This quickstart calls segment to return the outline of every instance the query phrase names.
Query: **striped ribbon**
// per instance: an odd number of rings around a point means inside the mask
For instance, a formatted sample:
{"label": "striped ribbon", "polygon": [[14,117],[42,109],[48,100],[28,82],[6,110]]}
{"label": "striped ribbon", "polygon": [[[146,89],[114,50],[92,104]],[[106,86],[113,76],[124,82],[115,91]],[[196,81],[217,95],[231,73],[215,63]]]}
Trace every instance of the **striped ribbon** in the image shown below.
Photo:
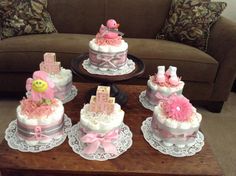
{"label": "striped ribbon", "polygon": [[17,132],[19,136],[26,140],[39,140],[51,139],[56,136],[63,133],[64,121],[64,115],[60,120],[49,125],[27,125],[17,120]]}

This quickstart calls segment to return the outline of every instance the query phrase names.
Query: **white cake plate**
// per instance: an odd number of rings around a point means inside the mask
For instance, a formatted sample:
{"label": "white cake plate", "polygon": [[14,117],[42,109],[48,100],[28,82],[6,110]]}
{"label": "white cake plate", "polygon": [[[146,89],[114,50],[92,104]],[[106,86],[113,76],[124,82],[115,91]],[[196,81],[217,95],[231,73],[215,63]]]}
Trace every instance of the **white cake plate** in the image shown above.
{"label": "white cake plate", "polygon": [[135,70],[135,62],[133,60],[129,59],[127,59],[127,64],[123,66],[118,69],[101,69],[97,67],[90,64],[89,58],[87,59],[85,59],[82,64],[83,68],[91,74],[106,75],[110,76],[123,75],[128,74]]}
{"label": "white cake plate", "polygon": [[139,100],[143,106],[144,107],[147,109],[151,110],[152,112],[154,109],[155,105],[152,104],[147,100],[146,95],[146,90],[144,91],[142,91],[139,96]]}
{"label": "white cake plate", "polygon": [[97,151],[93,154],[85,154],[83,151],[86,146],[86,144],[85,144],[80,141],[80,137],[83,135],[81,131],[80,129],[79,131],[79,123],[78,123],[72,127],[71,130],[68,135],[69,140],[69,144],[72,148],[74,152],[78,154],[82,157],[88,160],[104,161],[107,160],[117,158],[118,156],[122,154],[130,148],[132,144],[132,133],[129,128],[128,126],[123,123],[120,128],[120,133],[118,139],[112,143],[116,146],[117,151],[118,155],[106,153],[105,154],[104,149],[103,149],[99,147]]}
{"label": "white cake plate", "polygon": [[53,139],[50,143],[44,144],[40,144],[33,146],[28,145],[25,141],[21,140],[17,135],[17,124],[16,120],[13,120],[9,125],[5,132],[5,138],[7,142],[9,147],[13,149],[18,150],[22,152],[30,152],[34,153],[51,150],[52,149],[62,144],[65,140],[71,128],[72,124],[71,120],[65,113],[64,115],[64,123],[63,132],[64,132],[63,136],[59,139]]}
{"label": "white cake plate", "polygon": [[78,92],[77,88],[73,85],[72,84],[71,92],[67,95],[66,96],[63,100],[60,100],[64,103],[63,104],[67,103],[71,101],[76,97]]}
{"label": "white cake plate", "polygon": [[153,148],[164,154],[173,156],[174,157],[181,157],[192,156],[201,151],[201,150],[204,145],[204,136],[199,130],[198,132],[194,142],[190,145],[186,145],[183,147],[181,147],[181,148],[175,145],[170,146],[166,146],[161,140],[157,138],[155,134],[153,134],[151,126],[151,123],[152,117],[148,117],[145,121],[143,121],[141,128],[142,131],[145,139]]}

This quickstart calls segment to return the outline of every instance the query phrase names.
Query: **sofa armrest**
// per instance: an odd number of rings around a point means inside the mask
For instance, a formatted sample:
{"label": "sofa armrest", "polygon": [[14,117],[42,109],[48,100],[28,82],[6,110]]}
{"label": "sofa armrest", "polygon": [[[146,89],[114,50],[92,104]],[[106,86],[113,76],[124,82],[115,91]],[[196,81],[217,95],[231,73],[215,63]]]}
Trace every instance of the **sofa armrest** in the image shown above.
{"label": "sofa armrest", "polygon": [[236,23],[227,19],[228,18],[222,17],[212,26],[212,28],[210,33],[210,37],[208,43],[208,49],[207,53],[216,59],[219,63],[217,74],[215,81],[214,90],[211,97],[211,100],[216,101],[221,100],[227,100],[228,97],[234,80],[236,75]]}

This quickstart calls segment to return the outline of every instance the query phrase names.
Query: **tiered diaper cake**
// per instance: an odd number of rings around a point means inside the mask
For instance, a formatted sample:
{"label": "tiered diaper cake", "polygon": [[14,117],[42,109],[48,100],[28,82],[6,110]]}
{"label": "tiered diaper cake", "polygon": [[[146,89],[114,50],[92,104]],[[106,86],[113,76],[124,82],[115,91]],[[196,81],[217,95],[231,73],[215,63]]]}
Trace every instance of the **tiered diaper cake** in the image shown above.
{"label": "tiered diaper cake", "polygon": [[[83,109],[81,109],[80,114],[80,130],[82,130],[85,135],[81,139],[82,142],[89,144],[86,148],[84,149],[87,154],[95,153],[98,147],[103,147],[107,153],[112,153],[116,154],[117,152],[115,148],[111,142],[118,138],[119,132],[119,128],[123,122],[125,112],[121,108],[119,104],[115,103],[115,98],[109,96],[110,94],[110,87],[98,86],[96,96],[92,96],[89,104],[84,105]],[[107,138],[105,143],[101,145],[92,145],[88,143],[90,143],[91,137],[98,137],[103,138],[103,137]]]}
{"label": "tiered diaper cake", "polygon": [[165,66],[158,66],[158,71],[156,75],[150,76],[149,81],[148,79],[146,94],[145,91],[140,94],[140,100],[143,106],[153,111],[152,117],[148,117],[143,123],[141,128],[143,132],[144,137],[149,144],[154,148],[163,153],[178,157],[189,156],[193,155],[197,152],[199,152],[204,144],[204,136],[199,130],[200,125],[202,118],[201,114],[197,112],[196,108],[192,106],[188,99],[182,95],[184,83],[176,74],[177,68],[171,65],[166,72],[165,70]]}
{"label": "tiered diaper cake", "polygon": [[[80,120],[77,124],[72,127],[71,133],[69,136],[69,143],[75,152],[86,159],[93,160],[102,160],[112,159],[117,157],[128,149],[132,144],[132,134],[128,127],[123,122],[124,116],[124,112],[119,104],[115,103],[115,98],[110,96],[110,87],[104,86],[98,86],[96,93],[96,96],[92,96],[89,103],[84,105],[80,112]],[[75,141],[79,141],[76,144]]]}
{"label": "tiered diaper cake", "polygon": [[51,142],[51,140],[60,138],[63,136],[64,116],[64,108],[61,101],[55,98],[54,97],[54,84],[48,76],[46,72],[41,71],[37,71],[33,73],[33,78],[27,78],[26,89],[31,92],[30,96],[21,100],[20,104],[17,108],[17,134],[20,139],[24,140],[27,144],[32,146],[40,144],[45,144]]}
{"label": "tiered diaper cake", "polygon": [[177,75],[177,68],[173,66],[170,66],[166,72],[165,70],[165,66],[158,66],[158,73],[152,76],[151,75],[147,83],[146,98],[149,103],[153,105],[158,105],[159,101],[168,97],[173,94],[182,94],[184,83]]}
{"label": "tiered diaper cake", "polygon": [[201,114],[199,114],[189,101],[189,100],[182,95],[177,95],[173,94],[167,99],[161,101],[154,109],[151,125],[153,132],[159,140],[163,141],[163,143],[167,146],[175,145],[179,147],[185,147],[185,145],[190,145],[194,144],[196,137],[197,133],[199,129],[202,118]]}
{"label": "tiered diaper cake", "polygon": [[55,85],[54,89],[55,95],[55,97],[61,100],[65,100],[68,96],[70,96],[72,89],[72,74],[71,70],[67,69],[63,69],[65,68],[61,67],[61,63],[56,61],[56,54],[54,53],[45,53],[44,56],[44,61],[40,63],[40,70],[48,73],[50,78],[53,82]]}
{"label": "tiered diaper cake", "polygon": [[118,30],[119,24],[113,19],[111,19],[107,21],[106,26],[102,25],[101,26],[98,33],[97,32],[96,38],[92,39],[89,43],[89,60],[91,64],[91,66],[97,68],[101,70],[114,70],[121,69],[125,66],[127,62],[127,58],[128,44],[122,39],[123,33],[119,32]]}

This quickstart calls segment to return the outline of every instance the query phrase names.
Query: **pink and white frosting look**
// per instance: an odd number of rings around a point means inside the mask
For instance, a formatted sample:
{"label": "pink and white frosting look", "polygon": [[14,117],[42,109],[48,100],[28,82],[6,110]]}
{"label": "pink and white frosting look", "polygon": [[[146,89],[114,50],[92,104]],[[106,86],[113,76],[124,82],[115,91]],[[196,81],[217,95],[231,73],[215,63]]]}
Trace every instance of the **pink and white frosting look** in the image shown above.
{"label": "pink and white frosting look", "polygon": [[163,141],[164,144],[168,146],[175,145],[179,147],[184,147],[185,145],[189,145],[193,144],[197,133],[199,129],[202,118],[201,114],[196,111],[196,108],[194,108],[187,98],[182,95],[177,95],[175,94],[164,100],[160,101],[160,103],[154,108],[152,121],[151,125],[154,133],[159,140]]}
{"label": "pink and white frosting look", "polygon": [[177,68],[173,66],[170,66],[165,72],[165,66],[158,66],[157,69],[157,74],[150,76],[150,77],[147,83],[146,98],[150,104],[154,105],[158,105],[159,101],[165,99],[169,97],[170,95],[175,94],[181,95],[184,87],[184,83],[185,82],[181,81],[181,78],[177,76]]}
{"label": "pink and white frosting look", "polygon": [[110,87],[102,86],[98,86],[96,96],[92,96],[89,104],[84,105],[80,112],[80,124],[79,122],[80,129],[83,134],[80,140],[87,146],[83,149],[85,154],[92,154],[96,152],[98,148],[102,148],[106,153],[117,154],[116,146],[112,143],[118,139],[121,124],[123,123],[124,113],[119,104],[115,103],[115,97],[109,97],[110,93]]}
{"label": "pink and white frosting look", "polygon": [[61,138],[63,134],[64,116],[64,108],[61,101],[55,98],[54,97],[54,84],[48,76],[47,72],[41,71],[37,71],[33,73],[33,78],[28,78],[26,82],[26,87],[27,91],[31,92],[29,98],[24,98],[20,101],[20,105],[16,108],[17,118],[17,134],[19,138],[23,140],[29,145],[35,145],[49,143],[53,138],[57,139]]}
{"label": "pink and white frosting look", "polygon": [[127,60],[127,56],[128,44],[122,39],[123,33],[118,30],[119,25],[114,19],[110,19],[106,22],[106,26],[102,24],[95,38],[90,41],[89,44],[89,57],[91,65],[102,70],[113,69],[118,69],[125,65]]}
{"label": "pink and white frosting look", "polygon": [[61,63],[56,61],[56,55],[57,54],[48,52],[44,54],[44,62],[43,60],[40,64],[40,70],[43,71],[47,72],[49,77],[53,82],[55,86],[54,87],[54,93],[55,97],[63,101],[64,99],[70,95],[72,87],[72,73],[70,69],[66,69],[62,67],[61,68]]}

